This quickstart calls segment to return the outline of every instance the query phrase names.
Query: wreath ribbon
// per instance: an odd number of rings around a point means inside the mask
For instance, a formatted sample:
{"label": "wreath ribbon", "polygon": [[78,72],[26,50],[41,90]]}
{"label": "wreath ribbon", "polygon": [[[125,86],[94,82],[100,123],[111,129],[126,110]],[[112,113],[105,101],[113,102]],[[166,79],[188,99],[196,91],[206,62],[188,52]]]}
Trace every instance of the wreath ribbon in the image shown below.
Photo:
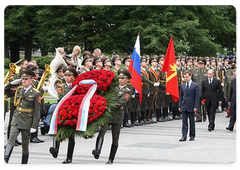
{"label": "wreath ribbon", "polygon": [[59,110],[64,102],[65,101],[74,93],[79,85],[83,84],[93,84],[90,88],[87,93],[84,97],[81,103],[79,110],[78,118],[77,123],[76,130],[79,131],[86,131],[87,125],[88,114],[90,102],[90,100],[95,92],[97,88],[97,83],[93,80],[82,80],[78,85],[74,86],[59,102],[54,110],[52,117],[48,134],[52,135],[56,135],[57,131],[57,122],[58,114]]}

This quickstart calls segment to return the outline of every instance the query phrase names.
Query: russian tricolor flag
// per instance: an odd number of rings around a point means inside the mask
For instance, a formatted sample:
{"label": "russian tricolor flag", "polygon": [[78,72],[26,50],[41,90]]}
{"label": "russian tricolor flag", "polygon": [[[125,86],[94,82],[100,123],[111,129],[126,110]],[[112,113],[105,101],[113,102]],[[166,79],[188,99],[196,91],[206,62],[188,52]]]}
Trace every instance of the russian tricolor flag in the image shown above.
{"label": "russian tricolor flag", "polygon": [[138,33],[138,34],[134,48],[131,59],[130,65],[128,71],[132,73],[131,76],[132,77],[130,83],[131,81],[132,86],[138,91],[139,95],[139,100],[141,104],[142,98],[142,92],[141,77],[141,73],[140,56],[140,47],[139,34],[141,33]]}

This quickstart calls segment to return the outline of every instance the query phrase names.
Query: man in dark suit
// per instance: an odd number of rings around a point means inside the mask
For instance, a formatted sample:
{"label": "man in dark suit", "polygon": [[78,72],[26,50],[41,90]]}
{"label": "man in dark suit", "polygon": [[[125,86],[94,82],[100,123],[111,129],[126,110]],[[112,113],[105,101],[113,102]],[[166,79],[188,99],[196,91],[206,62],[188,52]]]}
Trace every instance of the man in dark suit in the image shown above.
{"label": "man in dark suit", "polygon": [[184,73],[184,77],[185,83],[183,83],[180,87],[179,107],[179,111],[182,112],[182,138],[178,141],[183,142],[181,141],[186,141],[188,129],[188,118],[189,116],[190,126],[190,141],[193,141],[195,138],[195,125],[194,116],[199,106],[200,100],[200,94],[199,85],[191,80],[191,72],[188,70],[187,69]]}
{"label": "man in dark suit", "polygon": [[202,86],[201,97],[202,99],[206,99],[206,103],[202,102],[202,104],[205,104],[207,110],[209,122],[208,129],[210,131],[214,130],[215,126],[215,115],[218,104],[221,105],[222,103],[221,98],[222,100],[222,89],[221,84],[219,80],[213,77],[214,73],[215,72],[211,69],[209,69],[208,72],[208,78],[204,79],[202,82]]}
{"label": "man in dark suit", "polygon": [[230,106],[231,112],[230,110],[231,115],[229,125],[229,126],[225,128],[228,130],[233,131],[234,125],[236,121],[236,70],[234,70],[233,73],[235,77],[232,81],[231,84],[231,86],[229,94],[229,99],[228,103]]}

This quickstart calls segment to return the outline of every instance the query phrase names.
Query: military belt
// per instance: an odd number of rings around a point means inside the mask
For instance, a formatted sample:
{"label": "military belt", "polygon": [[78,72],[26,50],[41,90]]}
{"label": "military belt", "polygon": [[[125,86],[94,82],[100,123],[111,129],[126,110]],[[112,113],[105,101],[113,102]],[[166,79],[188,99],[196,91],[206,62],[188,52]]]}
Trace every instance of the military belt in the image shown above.
{"label": "military belt", "polygon": [[120,110],[123,110],[125,108],[122,106],[121,105]]}
{"label": "military belt", "polygon": [[143,82],[140,84],[147,84],[149,83]]}
{"label": "military belt", "polygon": [[18,110],[21,112],[31,113],[33,110],[34,109],[25,109],[18,106],[17,109]]}

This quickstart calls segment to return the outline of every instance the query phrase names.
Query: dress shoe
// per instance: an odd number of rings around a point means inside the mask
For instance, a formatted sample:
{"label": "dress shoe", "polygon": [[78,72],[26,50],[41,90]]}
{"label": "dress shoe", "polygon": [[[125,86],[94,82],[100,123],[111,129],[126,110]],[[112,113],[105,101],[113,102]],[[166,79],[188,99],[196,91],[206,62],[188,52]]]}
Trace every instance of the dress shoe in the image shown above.
{"label": "dress shoe", "polygon": [[131,128],[132,126],[130,124],[126,123],[122,126],[125,127]]}
{"label": "dress shoe", "polygon": [[72,158],[67,158],[61,163],[65,164],[72,163]]}
{"label": "dress shoe", "polygon": [[182,138],[178,140],[181,141],[179,142],[186,141],[186,138]]}
{"label": "dress shoe", "polygon": [[15,142],[14,145],[15,146],[19,146],[19,144]]}
{"label": "dress shoe", "polygon": [[203,122],[201,121],[203,120],[199,119],[194,122]]}
{"label": "dress shoe", "polygon": [[194,137],[190,137],[189,141],[194,141],[196,139]]}
{"label": "dress shoe", "polygon": [[211,132],[213,130],[211,128],[207,128],[209,129],[207,130]]}
{"label": "dress shoe", "polygon": [[233,131],[233,128],[229,127],[226,127],[227,130],[232,131]]}
{"label": "dress shoe", "polygon": [[21,142],[17,140],[15,141],[18,145],[22,145],[22,142]]}
{"label": "dress shoe", "polygon": [[106,163],[107,164],[113,164],[113,160],[109,159]]}
{"label": "dress shoe", "polygon": [[40,143],[40,141],[39,141],[35,138],[30,139],[30,142],[33,143]]}
{"label": "dress shoe", "polygon": [[40,142],[40,143],[45,142],[37,137],[34,138]]}
{"label": "dress shoe", "polygon": [[55,159],[56,158],[58,157],[58,153],[56,149],[54,147],[50,147],[49,151]]}

